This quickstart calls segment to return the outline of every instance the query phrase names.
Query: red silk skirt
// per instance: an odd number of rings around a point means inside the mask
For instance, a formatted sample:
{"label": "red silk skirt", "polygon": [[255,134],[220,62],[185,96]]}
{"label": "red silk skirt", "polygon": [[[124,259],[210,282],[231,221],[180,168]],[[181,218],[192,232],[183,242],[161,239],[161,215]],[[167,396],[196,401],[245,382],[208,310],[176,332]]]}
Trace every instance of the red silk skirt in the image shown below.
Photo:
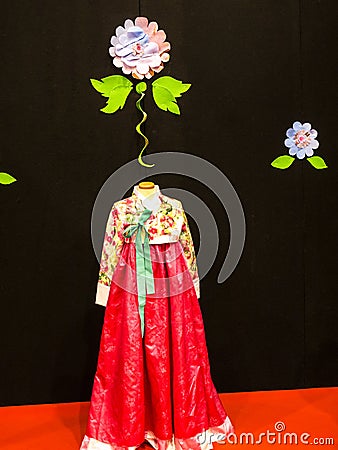
{"label": "red silk skirt", "polygon": [[103,323],[98,360],[93,386],[86,432],[80,449],[117,450],[138,448],[146,439],[158,450],[181,449],[196,449],[213,448],[203,441],[219,440],[215,433],[224,433],[223,438],[234,430],[230,420],[221,402],[211,378],[203,321],[199,303],[180,242],[150,245],[155,290],[155,294],[147,294],[144,311],[145,333],[142,339],[138,304],[136,266],[136,248],[134,242],[125,242],[112,279]]}

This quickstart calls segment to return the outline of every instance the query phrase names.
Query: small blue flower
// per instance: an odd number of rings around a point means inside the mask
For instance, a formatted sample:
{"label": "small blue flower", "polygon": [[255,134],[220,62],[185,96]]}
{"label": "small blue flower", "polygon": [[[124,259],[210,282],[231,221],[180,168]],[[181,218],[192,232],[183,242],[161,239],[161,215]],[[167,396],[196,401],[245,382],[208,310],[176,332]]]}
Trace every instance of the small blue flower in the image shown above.
{"label": "small blue flower", "polygon": [[297,156],[297,158],[302,159],[306,156],[311,157],[314,153],[314,149],[317,149],[319,147],[319,143],[316,139],[318,134],[316,130],[311,129],[311,123],[306,123],[302,124],[298,121],[293,123],[293,128],[289,128],[286,133],[287,137],[284,142],[286,147],[289,148],[289,154],[292,156]]}

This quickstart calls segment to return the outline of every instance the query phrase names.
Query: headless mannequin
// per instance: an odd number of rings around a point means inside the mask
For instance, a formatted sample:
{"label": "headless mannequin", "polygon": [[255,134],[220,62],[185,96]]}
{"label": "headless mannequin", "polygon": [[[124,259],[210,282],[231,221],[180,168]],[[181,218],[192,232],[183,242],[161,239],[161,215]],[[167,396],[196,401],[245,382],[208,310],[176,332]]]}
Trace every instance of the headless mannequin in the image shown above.
{"label": "headless mannequin", "polygon": [[[155,185],[153,182],[147,181],[149,182],[140,182],[138,185],[138,189],[142,195],[147,196],[145,197],[149,196],[155,192]],[[142,228],[142,235],[141,233],[142,240],[142,244],[144,241],[144,231]]]}

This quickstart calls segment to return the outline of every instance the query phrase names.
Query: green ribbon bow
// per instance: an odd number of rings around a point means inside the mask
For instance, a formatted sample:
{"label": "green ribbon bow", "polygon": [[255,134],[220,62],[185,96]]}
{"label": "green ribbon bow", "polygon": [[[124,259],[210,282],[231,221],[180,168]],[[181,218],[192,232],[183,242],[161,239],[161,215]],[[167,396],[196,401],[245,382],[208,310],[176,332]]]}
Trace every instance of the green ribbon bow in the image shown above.
{"label": "green ribbon bow", "polygon": [[[145,221],[149,218],[152,213],[150,209],[145,209],[140,216],[137,224],[128,226],[124,231],[124,235],[129,238],[136,232],[135,244],[136,246],[136,266],[137,280],[138,296],[139,312],[141,323],[141,327],[142,339],[144,335],[144,309],[146,301],[146,293],[151,294],[155,292],[152,265],[150,253],[149,234],[144,225]],[[143,228],[145,233],[144,247],[142,243],[142,230]]]}

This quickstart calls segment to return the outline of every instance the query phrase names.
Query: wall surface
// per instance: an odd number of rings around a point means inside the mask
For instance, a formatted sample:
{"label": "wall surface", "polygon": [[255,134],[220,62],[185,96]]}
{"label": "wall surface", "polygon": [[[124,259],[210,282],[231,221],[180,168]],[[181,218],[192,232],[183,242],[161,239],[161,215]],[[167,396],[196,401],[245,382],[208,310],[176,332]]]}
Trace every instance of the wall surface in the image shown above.
{"label": "wall surface", "polygon": [[[97,359],[104,308],[94,303],[99,266],[92,247],[90,225],[92,209],[101,186],[114,171],[137,156],[141,142],[133,128],[140,117],[134,105],[137,96],[133,91],[125,109],[112,116],[98,112],[105,102],[92,88],[88,80],[119,73],[108,54],[109,38],[125,19],[143,15],[157,21],[172,45],[171,58],[161,75],[172,75],[193,85],[180,101],[182,115],[178,117],[157,109],[150,96],[145,103],[149,118],[145,127],[151,143],[147,153],[166,151],[188,152],[206,159],[225,173],[237,191],[245,211],[247,234],[243,255],[233,275],[221,285],[216,280],[229,245],[229,224],[216,195],[196,180],[169,173],[151,177],[161,188],[180,187],[190,191],[207,203],[217,221],[221,242],[214,266],[201,282],[201,308],[203,313],[213,379],[219,392],[286,389],[337,385],[338,211],[337,212],[338,168],[336,64],[337,44],[336,22],[337,2],[333,0],[267,0],[153,1],[62,0],[46,2],[35,0],[31,2],[2,1],[1,78],[1,171],[12,173],[18,181],[8,186],[0,186],[1,210],[1,370],[0,405],[32,404],[89,400]],[[270,162],[285,151],[285,131],[295,121],[310,122],[319,133],[319,152],[330,168],[316,171],[307,161],[296,161],[291,168],[283,171],[272,168]],[[189,218],[197,252],[199,245],[198,225]]]}

